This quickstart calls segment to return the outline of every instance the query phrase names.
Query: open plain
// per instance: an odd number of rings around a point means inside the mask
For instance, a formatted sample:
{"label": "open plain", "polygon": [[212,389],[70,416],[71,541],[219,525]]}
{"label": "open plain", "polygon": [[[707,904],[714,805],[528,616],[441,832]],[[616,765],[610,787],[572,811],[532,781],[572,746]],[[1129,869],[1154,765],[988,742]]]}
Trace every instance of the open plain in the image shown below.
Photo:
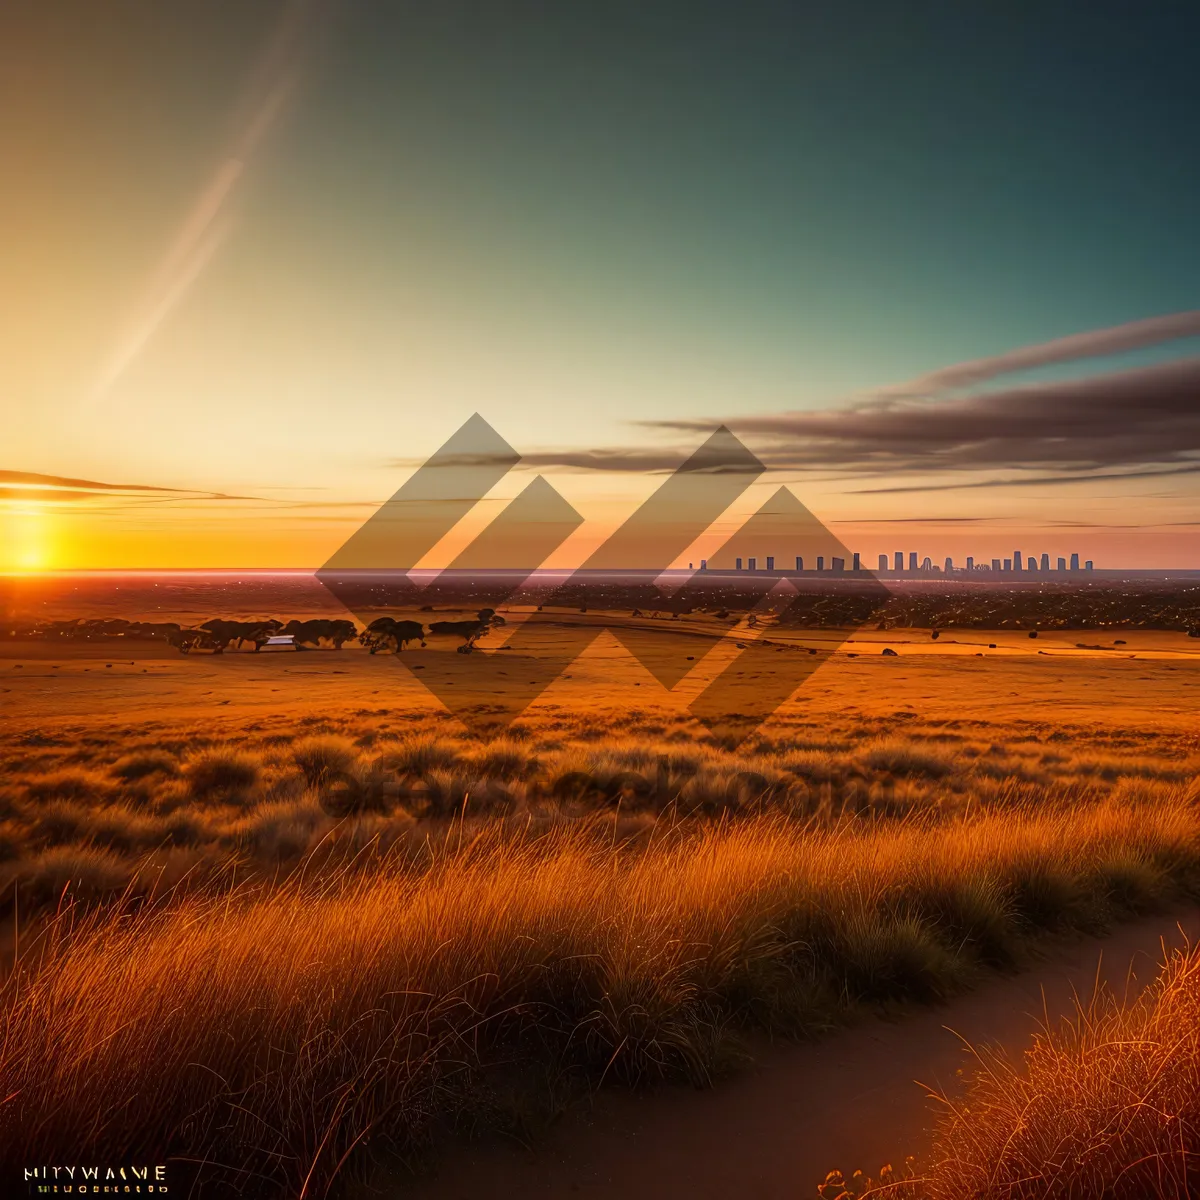
{"label": "open plain", "polygon": [[[858,1064],[862,1033],[882,1014],[913,1070],[927,1045],[930,1084],[949,1061],[939,1029],[975,993],[982,1032],[1023,1039],[1028,1023],[991,1024],[997,975],[1025,970],[1021,1004],[1044,968],[1083,935],[1096,939],[1136,917],[1140,952],[1192,918],[1199,883],[1200,645],[1180,629],[955,629],[793,626],[736,613],[715,632],[712,613],[640,614],[591,607],[538,614],[551,659],[595,626],[587,647],[521,712],[504,706],[504,645],[522,626],[515,610],[464,656],[446,638],[374,655],[357,643],[276,654],[232,646],[215,655],[134,637],[11,637],[0,642],[0,896],[5,977],[0,1141],[48,1162],[83,1145],[94,1155],[150,1156],[251,1194],[330,1196],[350,1188],[440,1196],[468,1194],[481,1169],[514,1196],[584,1182],[598,1196],[610,1174],[588,1174],[589,1153],[625,1170],[598,1135],[569,1132],[598,1093],[659,1091],[650,1118],[660,1165],[695,1156],[711,1183],[738,1172],[740,1138],[692,1153],[682,1127],[705,1130],[733,1097],[786,1097],[791,1120],[844,1104],[826,1168],[864,1166],[884,1146],[928,1147],[911,1117],[890,1130],[862,1087],[818,1086],[829,1053]],[[757,728],[695,719],[687,705],[720,670],[744,671],[743,696],[772,691],[799,657],[812,664],[793,696]],[[145,608],[143,582],[137,604],[107,602],[91,612],[199,624],[207,615],[300,617],[331,612],[306,603]],[[694,674],[668,689],[621,638],[654,633],[666,656],[696,647]],[[816,1195],[813,1157],[779,1154],[761,1195]],[[480,1135],[534,1146],[532,1175],[462,1149]],[[420,681],[441,670],[469,692],[451,713]],[[562,1112],[572,1113],[558,1138],[576,1157],[538,1159],[536,1150]],[[669,1090],[680,1083],[713,1090],[711,1104]],[[855,1114],[874,1113],[854,1161]],[[72,620],[62,598],[47,604],[43,620]],[[765,1127],[785,1138],[777,1106]],[[471,615],[442,605],[436,618]]]}

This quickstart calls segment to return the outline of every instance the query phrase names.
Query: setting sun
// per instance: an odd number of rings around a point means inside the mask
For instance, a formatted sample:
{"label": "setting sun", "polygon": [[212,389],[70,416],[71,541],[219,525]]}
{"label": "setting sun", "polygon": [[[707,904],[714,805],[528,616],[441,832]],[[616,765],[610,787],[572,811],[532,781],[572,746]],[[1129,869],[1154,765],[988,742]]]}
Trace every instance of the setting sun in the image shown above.
{"label": "setting sun", "polygon": [[50,569],[53,565],[50,518],[39,505],[21,504],[10,509],[6,516],[3,555],[0,559],[0,569],[25,572]]}

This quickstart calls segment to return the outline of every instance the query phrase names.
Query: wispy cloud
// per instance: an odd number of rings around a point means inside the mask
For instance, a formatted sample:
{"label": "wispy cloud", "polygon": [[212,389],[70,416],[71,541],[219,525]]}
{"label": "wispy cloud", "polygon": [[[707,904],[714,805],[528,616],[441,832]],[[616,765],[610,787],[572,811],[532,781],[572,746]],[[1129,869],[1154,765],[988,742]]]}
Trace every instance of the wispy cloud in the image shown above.
{"label": "wispy cloud", "polygon": [[0,470],[0,499],[22,501],[82,502],[117,496],[125,496],[141,501],[164,500],[220,500],[253,501],[258,498],[197,489],[187,489],[144,484],[114,483],[56,475],[12,470]]}
{"label": "wispy cloud", "polygon": [[883,400],[934,397],[956,389],[971,387],[1005,375],[1060,363],[1112,355],[1166,342],[1200,335],[1200,309],[1153,317],[1018,348],[1003,354],[951,365],[903,382],[873,390],[866,398]]}
{"label": "wispy cloud", "polygon": [[[967,487],[1019,487],[1085,478],[1110,479],[1192,473],[1200,469],[1200,357],[1181,358],[1154,365],[1063,380],[1016,384],[949,396],[944,393],[991,381],[1008,372],[1200,334],[1200,313],[1187,312],[1019,349],[1002,356],[955,365],[872,393],[836,408],[723,418],[737,433],[753,441],[756,453],[772,468],[833,471],[851,477],[1007,470],[1007,478],[896,484],[863,490],[874,492],[949,490]],[[689,434],[711,425],[707,419],[646,423],[658,430]]]}

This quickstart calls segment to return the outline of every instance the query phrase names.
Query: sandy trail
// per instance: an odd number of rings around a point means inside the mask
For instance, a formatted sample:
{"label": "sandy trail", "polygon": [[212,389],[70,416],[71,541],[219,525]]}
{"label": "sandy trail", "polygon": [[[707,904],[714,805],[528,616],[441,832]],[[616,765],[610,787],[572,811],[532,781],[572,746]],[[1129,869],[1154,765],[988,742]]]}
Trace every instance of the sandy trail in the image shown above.
{"label": "sandy trail", "polygon": [[670,1087],[642,1097],[615,1092],[603,1094],[589,1113],[565,1117],[535,1152],[508,1144],[486,1143],[447,1152],[432,1176],[397,1183],[391,1194],[422,1200],[604,1198],[659,1200],[677,1196],[697,1200],[799,1200],[816,1195],[816,1186],[830,1168],[874,1170],[925,1149],[935,1106],[920,1083],[952,1093],[972,1063],[962,1041],[999,1043],[1019,1054],[1047,1013],[1053,1022],[1074,1012],[1074,995],[1089,996],[1098,976],[1119,991],[1135,992],[1154,978],[1163,940],[1170,947],[1200,937],[1200,910],[1126,924],[1108,938],[1093,938],[1060,948],[1036,968],[1015,977],[997,978],[944,1007],[916,1012],[894,1023],[873,1020],[815,1043],[770,1048],[755,1067],[706,1091]]}

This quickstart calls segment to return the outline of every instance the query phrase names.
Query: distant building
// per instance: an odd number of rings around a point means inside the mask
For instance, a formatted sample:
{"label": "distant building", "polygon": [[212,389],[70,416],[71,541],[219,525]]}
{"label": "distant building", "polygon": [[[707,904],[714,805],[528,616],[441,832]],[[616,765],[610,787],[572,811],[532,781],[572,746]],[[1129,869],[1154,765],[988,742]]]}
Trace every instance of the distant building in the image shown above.
{"label": "distant building", "polygon": [[946,557],[944,564],[944,573],[948,575],[952,573],[954,569],[952,557]]}
{"label": "distant building", "polygon": [[835,573],[844,573],[845,567],[845,559],[840,557],[831,557],[831,571]]}
{"label": "distant building", "polygon": [[703,571],[707,571],[707,560],[702,558],[700,570]]}
{"label": "distant building", "polygon": [[766,570],[772,573],[775,569],[775,560],[773,556],[766,556]]}
{"label": "distant building", "polygon": [[802,572],[804,569],[804,561],[803,556],[797,555],[795,561],[795,568],[796,572]]}
{"label": "distant building", "polygon": [[824,556],[817,556],[816,563],[816,570],[819,572],[824,570]]}
{"label": "distant building", "polygon": [[852,569],[855,573],[861,571],[861,565],[860,552],[854,552],[852,558]]}
{"label": "distant building", "polygon": [[1022,569],[1022,555],[1019,550],[1014,552],[1011,562],[1011,569],[1019,573]]}
{"label": "distant building", "polygon": [[1001,570],[1001,560],[997,558],[991,559],[991,570],[998,572]]}
{"label": "distant building", "polygon": [[1070,571],[1078,571],[1080,568],[1080,555],[1076,552],[1070,555]]}
{"label": "distant building", "polygon": [[1050,572],[1050,557],[1048,553],[1044,553],[1041,555],[1040,566],[1040,570],[1044,572]]}
{"label": "distant building", "polygon": [[743,560],[740,556],[735,559],[735,570],[740,571],[743,569]]}
{"label": "distant building", "polygon": [[757,570],[757,557],[750,557],[748,560],[748,569],[751,573]]}
{"label": "distant building", "polygon": [[1093,560],[1086,560],[1083,568],[1087,571],[1092,571],[1094,568]]}
{"label": "distant building", "polygon": [[1013,569],[1013,561],[1010,557],[1003,560],[1003,572],[1011,572]]}
{"label": "distant building", "polygon": [[878,557],[878,569],[880,572],[884,572],[888,570],[888,564],[889,560],[886,553],[880,553]]}
{"label": "distant building", "polygon": [[1057,570],[1060,572],[1065,572],[1067,567],[1067,561],[1065,557],[1059,556],[1057,559]]}
{"label": "distant building", "polygon": [[898,572],[903,570],[903,564],[904,560],[902,551],[896,551],[894,555],[894,570]]}
{"label": "distant building", "polygon": [[1038,569],[1036,556],[1031,554],[1026,557],[1026,571],[1035,571]]}
{"label": "distant building", "polygon": [[971,555],[966,558],[966,570],[969,572],[973,571],[975,567],[974,559]]}
{"label": "distant building", "polygon": [[918,570],[918,556],[917,552],[909,552],[909,570],[914,572]]}

